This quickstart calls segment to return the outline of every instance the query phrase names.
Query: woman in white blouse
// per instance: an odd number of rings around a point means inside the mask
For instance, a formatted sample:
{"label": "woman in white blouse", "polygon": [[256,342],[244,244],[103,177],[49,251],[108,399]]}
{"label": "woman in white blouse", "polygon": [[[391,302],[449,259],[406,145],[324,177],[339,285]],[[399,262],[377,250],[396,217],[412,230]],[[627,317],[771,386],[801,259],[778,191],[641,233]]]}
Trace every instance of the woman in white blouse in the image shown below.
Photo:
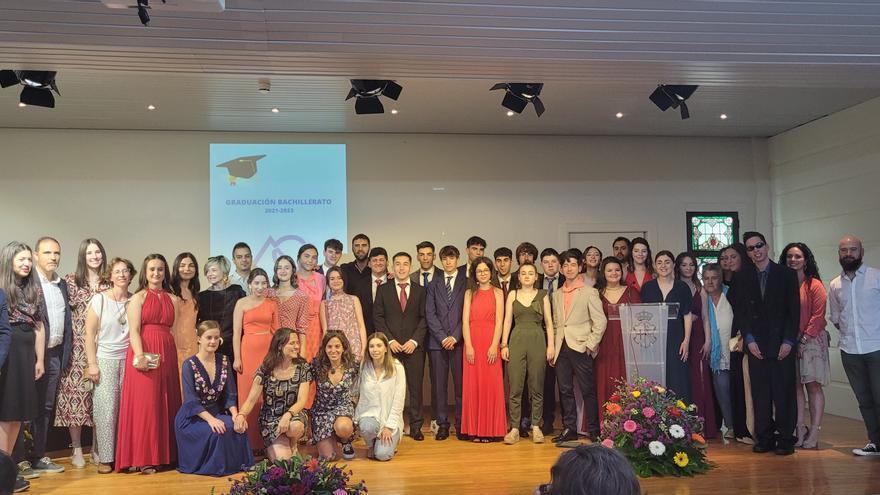
{"label": "woman in white blouse", "polygon": [[715,395],[721,408],[725,428],[724,438],[734,438],[730,380],[730,345],[733,320],[733,310],[726,296],[727,288],[723,283],[723,278],[721,266],[713,262],[705,265],[702,270],[704,288],[707,295],[707,308],[704,312],[704,327],[709,337],[710,353],[703,359],[708,359],[712,375]]}
{"label": "woman in white blouse", "polygon": [[403,424],[402,413],[405,401],[406,389],[405,371],[401,363],[391,356],[387,337],[382,332],[376,332],[368,338],[367,348],[370,359],[364,360],[361,371],[359,399],[355,414],[355,420],[368,449],[366,457],[383,461],[388,461],[393,457],[402,434]]}

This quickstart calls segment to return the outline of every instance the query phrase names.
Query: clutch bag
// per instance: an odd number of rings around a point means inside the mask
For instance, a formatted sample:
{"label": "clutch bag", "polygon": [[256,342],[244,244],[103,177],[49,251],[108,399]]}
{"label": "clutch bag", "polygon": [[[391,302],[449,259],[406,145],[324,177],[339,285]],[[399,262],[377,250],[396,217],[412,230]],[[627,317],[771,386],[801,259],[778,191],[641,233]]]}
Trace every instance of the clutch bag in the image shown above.
{"label": "clutch bag", "polygon": [[[158,353],[144,353],[144,358],[146,362],[147,369],[150,370],[158,368],[161,360],[161,355]],[[132,364],[133,368],[135,366],[137,357],[135,357]]]}

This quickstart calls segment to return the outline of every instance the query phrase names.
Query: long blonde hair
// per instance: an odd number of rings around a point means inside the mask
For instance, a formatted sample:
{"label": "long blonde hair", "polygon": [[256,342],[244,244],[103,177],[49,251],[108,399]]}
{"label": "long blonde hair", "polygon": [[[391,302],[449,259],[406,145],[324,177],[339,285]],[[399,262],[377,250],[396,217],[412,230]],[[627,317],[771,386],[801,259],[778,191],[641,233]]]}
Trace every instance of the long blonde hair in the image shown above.
{"label": "long blonde hair", "polygon": [[[386,377],[390,377],[394,375],[395,369],[395,359],[391,354],[388,338],[383,332],[376,332],[367,337],[368,349],[369,347],[369,342],[374,339],[380,340],[384,345],[386,349],[386,353],[383,360],[383,370]],[[363,361],[362,368],[368,364],[369,362],[372,367],[372,359],[365,358]]]}

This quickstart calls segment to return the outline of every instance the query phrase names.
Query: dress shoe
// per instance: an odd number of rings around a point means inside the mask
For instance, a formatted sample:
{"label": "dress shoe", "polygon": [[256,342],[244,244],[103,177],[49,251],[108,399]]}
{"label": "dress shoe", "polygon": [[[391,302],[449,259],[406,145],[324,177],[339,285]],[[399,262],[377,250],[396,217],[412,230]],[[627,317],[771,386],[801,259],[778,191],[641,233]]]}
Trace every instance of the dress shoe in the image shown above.
{"label": "dress shoe", "polygon": [[468,435],[464,434],[457,430],[456,432],[456,436],[458,440],[463,441],[470,441],[471,437]]}
{"label": "dress shoe", "polygon": [[447,439],[449,436],[449,427],[447,426],[439,426],[437,432],[435,436],[435,440],[439,440],[438,441]]}
{"label": "dress shoe", "polygon": [[784,456],[793,454],[795,450],[793,446],[778,446],[775,450],[775,454],[777,455]]}
{"label": "dress shoe", "polygon": [[553,438],[553,443],[559,443],[578,440],[578,434],[576,431],[566,428],[561,432],[561,434]]}
{"label": "dress shoe", "polygon": [[553,433],[554,432],[554,428],[552,423],[544,422],[544,423],[541,428],[541,432],[545,435],[549,435]]}
{"label": "dress shoe", "polygon": [[775,450],[775,445],[769,444],[757,443],[753,445],[752,450],[755,453],[765,453],[770,452]]}
{"label": "dress shoe", "polygon": [[416,429],[411,432],[411,438],[416,441],[422,441],[424,440],[424,436],[420,429]]}

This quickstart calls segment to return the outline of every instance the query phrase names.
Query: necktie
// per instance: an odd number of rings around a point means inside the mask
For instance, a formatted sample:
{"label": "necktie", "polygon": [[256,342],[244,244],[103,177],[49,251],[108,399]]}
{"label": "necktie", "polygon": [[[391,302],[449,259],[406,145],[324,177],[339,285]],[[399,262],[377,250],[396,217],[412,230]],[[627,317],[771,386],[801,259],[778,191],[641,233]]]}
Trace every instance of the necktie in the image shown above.
{"label": "necktie", "polygon": [[502,288],[505,301],[508,294],[508,281],[502,281]]}
{"label": "necktie", "polygon": [[548,277],[548,286],[547,290],[548,292],[548,296],[552,296],[553,293],[555,289],[555,285],[556,277]]}
{"label": "necktie", "polygon": [[422,273],[423,279],[423,287],[427,287],[429,282],[428,277],[429,279],[429,274],[428,272],[424,272]]}
{"label": "necktie", "polygon": [[446,276],[446,281],[445,285],[447,294],[447,299],[450,303],[452,300],[452,294],[453,294],[451,282],[453,278],[453,276]]}
{"label": "necktie", "polygon": [[375,282],[375,286],[373,292],[373,300],[375,301],[376,292],[378,291],[378,287],[383,283],[382,279],[376,279]]}
{"label": "necktie", "polygon": [[406,289],[409,284],[405,283],[399,283],[398,285],[400,288],[400,300],[401,312],[405,312],[407,301]]}
{"label": "necktie", "polygon": [[759,271],[760,287],[761,293],[762,295],[762,299],[765,295],[765,292],[768,273],[767,271],[761,271],[760,273]]}

